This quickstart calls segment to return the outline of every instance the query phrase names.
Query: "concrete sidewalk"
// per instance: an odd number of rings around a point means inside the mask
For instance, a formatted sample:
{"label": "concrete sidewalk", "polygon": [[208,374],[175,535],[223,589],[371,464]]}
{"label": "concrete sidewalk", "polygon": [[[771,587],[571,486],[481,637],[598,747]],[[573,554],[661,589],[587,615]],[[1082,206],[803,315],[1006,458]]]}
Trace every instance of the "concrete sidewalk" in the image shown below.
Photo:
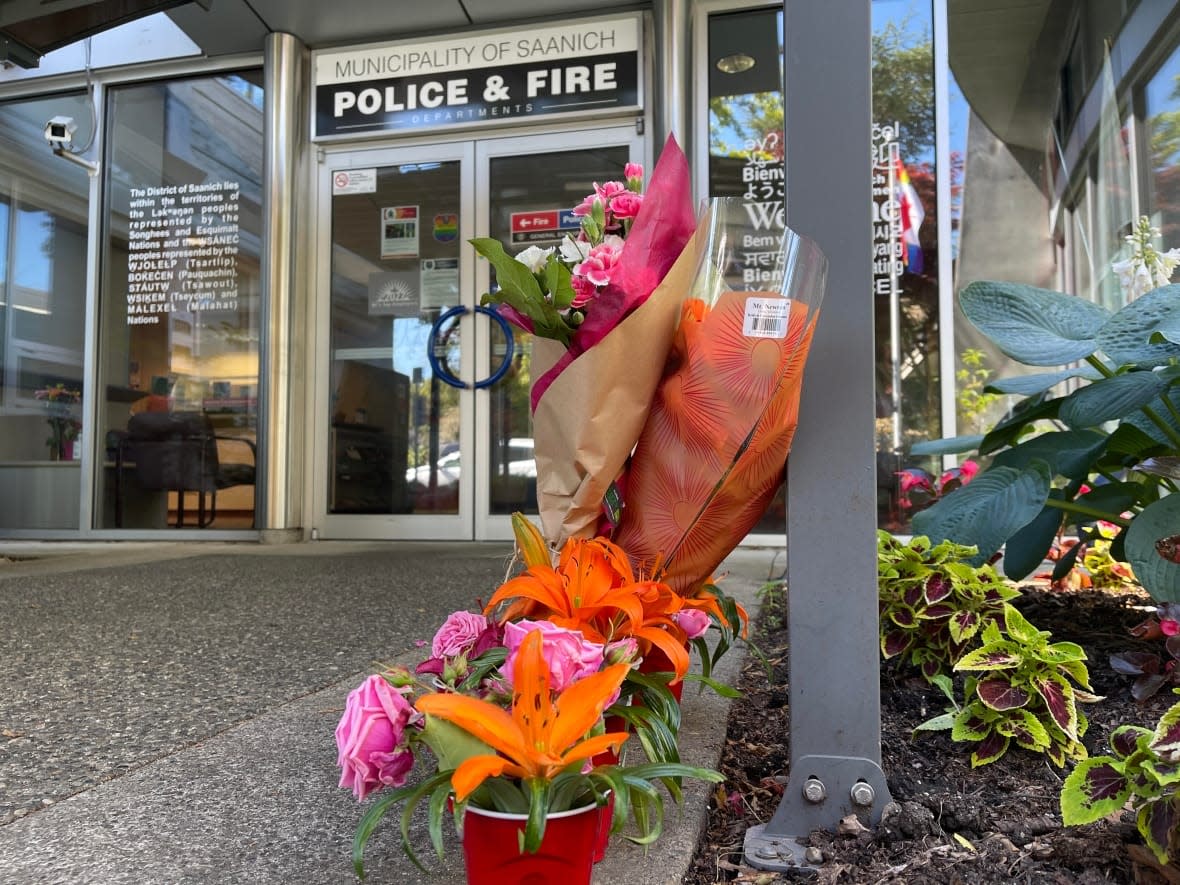
{"label": "concrete sidewalk", "polygon": [[[0,556],[37,558],[0,564],[0,880],[6,883],[347,883],[355,880],[350,865],[351,834],[363,810],[338,784],[333,733],[347,694],[379,660],[415,662],[446,614],[486,598],[506,573],[511,550],[508,544],[317,543],[294,545],[0,545]],[[681,882],[703,826],[708,790],[693,783],[682,814],[669,802],[665,834],[647,853],[616,838],[594,877],[602,885]],[[418,872],[400,852],[395,816],[378,829],[366,852],[367,881],[378,883],[451,883],[462,880],[462,853],[452,837],[445,862],[434,859],[421,821],[415,844],[430,874]],[[715,767],[723,744],[727,702],[686,690],[681,752],[685,762]],[[781,550],[738,550],[726,564],[725,590],[753,610],[758,588],[781,569]],[[721,678],[735,674],[743,652],[728,655]]]}

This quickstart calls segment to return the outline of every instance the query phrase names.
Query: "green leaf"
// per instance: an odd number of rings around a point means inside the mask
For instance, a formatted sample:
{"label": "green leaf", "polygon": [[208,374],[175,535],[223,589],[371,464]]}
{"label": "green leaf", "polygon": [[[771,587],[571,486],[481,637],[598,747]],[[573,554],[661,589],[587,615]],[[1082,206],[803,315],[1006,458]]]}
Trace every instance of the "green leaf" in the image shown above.
{"label": "green leaf", "polygon": [[981,472],[967,485],[955,490],[913,517],[913,531],[938,540],[948,539],[978,547],[979,552],[972,562],[979,565],[995,552],[1014,534],[1038,515],[1049,495],[1051,479],[1048,466],[1042,461],[1034,461],[1022,470],[1000,467]]}
{"label": "green leaf", "polygon": [[984,437],[980,435],[968,435],[920,442],[913,444],[910,448],[910,454],[916,456],[931,456],[949,454],[960,454],[977,450]]}
{"label": "green leaf", "polygon": [[[1177,449],[1176,442],[1153,421],[1141,412],[1127,416],[1124,422],[1139,429],[1170,453],[1175,453]],[[1165,403],[1163,396],[1148,405],[1164,423],[1176,436],[1180,438],[1180,423]],[[1180,391],[1172,387],[1166,394],[1167,399],[1177,411],[1180,411]]]}
{"label": "green leaf", "polygon": [[1019,402],[1013,409],[1010,416],[1001,421],[986,433],[979,446],[979,453],[984,456],[1016,443],[1019,439],[1029,433],[1036,423],[1043,420],[1056,420],[1061,401],[1060,397],[1047,399],[1037,396]]}
{"label": "green leaf", "polygon": [[1094,461],[1105,449],[1108,439],[1107,434],[1092,430],[1049,431],[1028,439],[996,455],[991,467],[1004,466],[1021,469],[1037,459],[1047,462],[1051,475],[1061,475],[1071,479],[1086,478],[1092,470]]}
{"label": "green leaf", "polygon": [[571,271],[559,260],[556,251],[549,255],[545,269],[546,288],[551,293],[553,306],[558,310],[564,310],[570,307],[575,294],[571,285]]}
{"label": "green leaf", "polygon": [[537,279],[527,267],[506,252],[499,240],[492,238],[474,238],[469,241],[478,253],[488,259],[495,269],[499,290],[485,295],[480,303],[506,303],[531,320],[538,335],[559,340],[568,345],[572,331],[554,307],[545,298]]}
{"label": "green leaf", "polygon": [[1027,365],[1042,366],[1059,366],[1083,359],[1097,348],[1096,334],[1111,318],[1109,311],[1087,300],[1057,292],[1009,282],[982,281],[970,284],[960,293],[959,302],[965,316],[1007,355]]}
{"label": "green leaf", "polygon": [[[1065,514],[1061,509],[1046,505],[1034,519],[1016,531],[1005,543],[1002,564],[1005,575],[1012,580],[1021,580],[1040,567],[1046,558],[1061,528]],[[1060,491],[1051,488],[1048,498],[1060,500],[1063,496]]]}
{"label": "green leaf", "polygon": [[1001,640],[988,643],[963,655],[955,664],[955,671],[978,672],[1018,668],[1024,660],[1023,650],[1018,643],[1008,640]]}
{"label": "green leaf", "polygon": [[1178,821],[1178,815],[1174,798],[1170,795],[1151,802],[1140,808],[1137,817],[1137,827],[1145,842],[1162,865],[1169,864],[1169,844],[1173,840]]}
{"label": "green leaf", "polygon": [[971,755],[971,768],[979,767],[995,761],[1002,757],[1010,746],[1011,738],[996,731],[987,736],[975,749]]}
{"label": "green leaf", "polygon": [[1096,380],[1102,376],[1090,367],[1083,367],[1078,369],[1068,369],[1057,372],[1022,375],[990,382],[984,386],[984,391],[1004,394],[1030,396],[1046,392],[1064,381],[1074,378],[1082,378],[1088,380]]}
{"label": "green leaf", "polygon": [[939,731],[952,729],[955,721],[956,714],[953,712],[948,712],[937,716],[933,717],[920,724],[913,729],[914,736],[923,731]]}
{"label": "green leaf", "polygon": [[1160,365],[1180,356],[1180,345],[1167,341],[1156,344],[1151,343],[1151,338],[1163,323],[1171,323],[1180,307],[1180,286],[1168,285],[1156,289],[1143,295],[1121,308],[1097,333],[1097,345],[1111,360],[1120,365],[1132,364],[1149,366]]}
{"label": "green leaf", "polygon": [[1043,634],[1033,625],[1013,606],[1009,606],[1006,610],[1004,619],[1006,631],[1012,639],[1021,645],[1026,647],[1043,639],[1047,634]]}
{"label": "green leaf", "polygon": [[1180,565],[1164,558],[1156,548],[1157,542],[1180,533],[1180,495],[1169,495],[1149,505],[1134,517],[1125,539],[1125,553],[1137,579],[1146,591],[1158,602],[1180,602]]}
{"label": "green leaf", "polygon": [[1059,418],[1069,426],[1076,429],[1097,426],[1129,416],[1159,397],[1169,385],[1153,372],[1136,371],[1100,380],[1073,392],[1064,399],[1059,410]]}
{"label": "green leaf", "polygon": [[1063,822],[1067,827],[1091,823],[1122,809],[1131,794],[1131,786],[1125,777],[1121,763],[1112,757],[1102,756],[1081,760],[1065,779],[1060,798],[1060,804]]}
{"label": "green leaf", "polygon": [[1175,704],[1165,712],[1158,722],[1149,745],[1150,751],[1168,761],[1180,761],[1180,704]]}

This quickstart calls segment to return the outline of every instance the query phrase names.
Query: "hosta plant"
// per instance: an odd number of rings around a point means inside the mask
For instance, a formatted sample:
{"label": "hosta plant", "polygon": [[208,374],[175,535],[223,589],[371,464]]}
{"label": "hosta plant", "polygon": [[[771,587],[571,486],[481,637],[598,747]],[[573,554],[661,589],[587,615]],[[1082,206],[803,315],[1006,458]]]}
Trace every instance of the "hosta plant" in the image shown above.
{"label": "hosta plant", "polygon": [[[1144,218],[1130,238],[1133,256],[1116,267],[1132,300],[1116,312],[1082,298],[1014,283],[976,281],[958,296],[963,315],[1007,355],[1025,365],[1055,370],[991,382],[987,389],[1023,397],[1003,419],[984,435],[917,445],[913,454],[945,454],[974,451],[992,462],[971,481],[913,517],[914,532],[977,546],[980,563],[1004,547],[1003,567],[1007,577],[1020,580],[1040,565],[1060,531],[1074,526],[1085,539],[1092,539],[1099,519],[1120,527],[1109,551],[1119,560],[1129,562],[1142,585],[1157,600],[1180,601],[1180,495],[1172,495],[1180,486],[1180,286],[1167,284],[1180,252],[1157,253],[1150,244],[1157,233]],[[1068,573],[1075,561],[1065,556],[1056,563],[1055,578]]]}
{"label": "hosta plant", "polygon": [[948,673],[984,627],[1003,618],[1012,598],[1020,594],[1003,581],[990,566],[971,566],[966,561],[977,551],[949,542],[932,545],[928,538],[919,536],[906,543],[883,531],[878,531],[878,577],[881,651],[884,658],[899,657],[919,669],[928,681]]}
{"label": "hosta plant", "polygon": [[[963,705],[918,727],[922,730],[951,729],[952,740],[975,743],[970,760],[974,768],[1001,758],[1013,744],[1045,755],[1060,768],[1068,758],[1083,759],[1088,754],[1080,739],[1089,723],[1077,704],[1101,699],[1091,693],[1085,651],[1072,642],[1050,642],[1051,633],[1037,629],[1010,605],[1005,612],[1003,629],[996,621],[987,625],[981,633],[982,645],[964,655],[955,665],[955,670],[966,674]],[[949,694],[950,680],[942,680],[941,687]]]}
{"label": "hosta plant", "polygon": [[1136,814],[1138,831],[1162,865],[1180,860],[1180,703],[1176,703],[1162,716],[1154,730],[1134,725],[1123,725],[1110,734],[1111,755],[1095,756],[1081,761],[1065,780],[1060,800],[1063,823],[1067,825],[1087,824],[1122,810],[1129,801]]}

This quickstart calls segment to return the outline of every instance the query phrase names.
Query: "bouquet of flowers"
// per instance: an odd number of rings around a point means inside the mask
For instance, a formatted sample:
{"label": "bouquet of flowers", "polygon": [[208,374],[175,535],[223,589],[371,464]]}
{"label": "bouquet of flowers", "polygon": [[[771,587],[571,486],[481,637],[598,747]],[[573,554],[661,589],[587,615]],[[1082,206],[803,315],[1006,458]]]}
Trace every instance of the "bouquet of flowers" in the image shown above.
{"label": "bouquet of flowers", "polygon": [[[402,849],[418,865],[408,835],[414,808],[428,800],[431,841],[442,857],[442,818],[449,804],[463,839],[470,883],[498,875],[485,858],[476,856],[469,828],[479,825],[479,810],[517,815],[515,837],[504,848],[511,864],[538,851],[569,866],[570,882],[589,881],[592,860],[601,859],[607,836],[633,819],[638,829],[626,837],[643,844],[659,836],[664,797],[655,784],[662,783],[673,798],[680,799],[680,779],[688,776],[719,783],[719,773],[679,763],[676,751],[677,707],[668,701],[667,679],[646,678],[633,671],[641,664],[638,639],[662,643],[657,632],[677,629],[674,616],[682,606],[667,585],[634,579],[624,554],[605,539],[569,539],[555,568],[536,529],[518,515],[515,519],[528,571],[500,586],[487,610],[515,598],[497,617],[462,610],[451,614],[433,637],[430,656],[412,672],[391,668],[370,676],[350,694],[336,734],[342,787],[351,788],[358,800],[382,792],[358,824],[354,845],[354,868],[363,877],[363,849],[375,826],[392,806],[405,803],[401,818]],[[578,853],[567,845],[545,848],[548,826],[578,808],[592,813],[590,850]],[[630,727],[644,746],[647,762],[620,765],[618,753],[631,736]],[[420,759],[434,769],[417,782],[410,782],[411,772]],[[642,705],[626,703],[638,685],[642,687]]]}
{"label": "bouquet of flowers", "polygon": [[826,260],[815,244],[791,231],[760,230],[740,199],[714,199],[698,220],[691,207],[687,161],[673,139],[668,140],[644,195],[641,168],[629,164],[623,180],[599,185],[576,210],[584,218],[581,232],[558,250],[530,250],[512,260],[495,240],[472,241],[495,266],[500,289],[484,298],[536,336],[532,398],[539,510],[546,540],[556,549],[569,537],[612,536],[638,567],[668,581],[679,594],[708,601],[710,575],[760,518],[785,476],[785,460],[795,431],[803,371],[825,286]]}

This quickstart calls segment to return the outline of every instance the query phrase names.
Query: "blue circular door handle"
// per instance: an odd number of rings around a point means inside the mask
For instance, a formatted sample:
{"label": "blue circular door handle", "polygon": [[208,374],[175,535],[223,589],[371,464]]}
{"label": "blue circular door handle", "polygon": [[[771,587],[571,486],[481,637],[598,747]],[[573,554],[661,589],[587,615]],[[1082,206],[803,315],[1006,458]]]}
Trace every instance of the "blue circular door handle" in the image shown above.
{"label": "blue circular door handle", "polygon": [[461,389],[473,388],[478,389],[488,387],[498,382],[508,372],[514,353],[514,336],[509,324],[497,311],[481,305],[474,308],[474,312],[485,314],[498,323],[505,337],[506,345],[504,356],[501,363],[491,375],[472,384],[468,384],[454,375],[444,361],[439,359],[438,351],[438,340],[443,324],[453,319],[464,315],[473,309],[460,305],[449,309],[442,313],[432,326],[427,341],[427,354],[429,365],[436,376],[449,385]]}

